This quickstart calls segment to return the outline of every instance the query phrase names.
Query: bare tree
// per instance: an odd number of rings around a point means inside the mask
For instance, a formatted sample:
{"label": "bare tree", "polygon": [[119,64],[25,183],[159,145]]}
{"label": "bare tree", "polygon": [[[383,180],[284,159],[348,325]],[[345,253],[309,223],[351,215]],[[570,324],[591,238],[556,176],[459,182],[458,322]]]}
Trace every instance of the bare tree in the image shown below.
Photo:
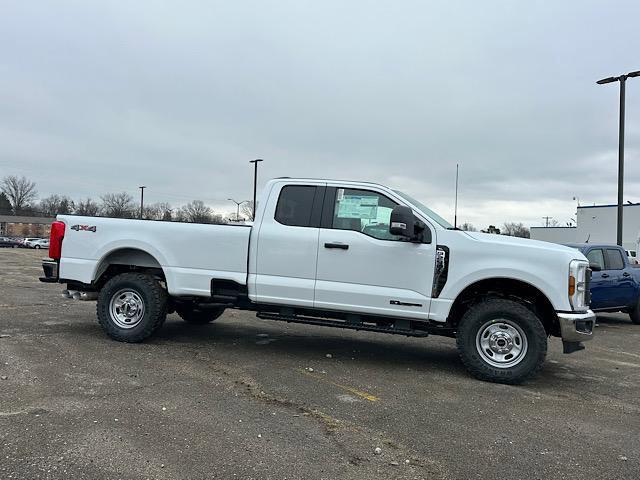
{"label": "bare tree", "polygon": [[94,216],[98,215],[100,208],[98,204],[89,198],[84,201],[80,201],[76,206],[75,210],[75,214],[85,216]]}
{"label": "bare tree", "polygon": [[0,215],[10,215],[12,212],[12,206],[9,200],[5,194],[4,192],[0,192]]}
{"label": "bare tree", "polygon": [[30,206],[31,203],[35,201],[37,195],[36,184],[23,176],[19,178],[19,177],[12,175],[4,177],[0,183],[0,189],[6,196],[11,204],[15,216]]}
{"label": "bare tree", "polygon": [[120,193],[111,193],[101,196],[102,204],[100,210],[102,215],[115,218],[132,218],[137,207],[134,205],[132,196],[124,191]]}
{"label": "bare tree", "polygon": [[530,230],[521,223],[509,222],[504,222],[502,232],[505,235],[524,238],[530,238]]}
{"label": "bare tree", "polygon": [[210,207],[206,206],[201,200],[195,200],[180,208],[180,220],[182,221],[196,223],[212,223],[213,217],[213,213]]}
{"label": "bare tree", "polygon": [[49,216],[54,216],[58,214],[72,214],[75,208],[75,205],[72,199],[67,196],[54,194],[41,200],[38,208],[40,213]]}
{"label": "bare tree", "polygon": [[172,209],[170,203],[160,202],[152,204],[146,205],[145,204],[143,217],[146,219],[155,220],[171,220],[171,213]]}
{"label": "bare tree", "polygon": [[465,222],[460,227],[459,226],[460,230],[474,232],[478,230],[470,223],[466,222]]}
{"label": "bare tree", "polygon": [[249,200],[240,207],[241,214],[247,219],[253,219],[253,201]]}

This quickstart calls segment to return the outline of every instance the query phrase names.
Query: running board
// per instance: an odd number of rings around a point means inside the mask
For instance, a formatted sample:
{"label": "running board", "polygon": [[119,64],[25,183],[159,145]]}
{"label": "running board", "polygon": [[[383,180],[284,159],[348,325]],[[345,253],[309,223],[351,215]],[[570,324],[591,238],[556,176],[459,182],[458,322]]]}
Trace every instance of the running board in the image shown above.
{"label": "running board", "polygon": [[392,334],[403,335],[411,337],[427,337],[429,333],[422,330],[412,329],[408,320],[396,320],[394,325],[386,326],[380,326],[372,324],[363,323],[357,319],[337,320],[301,315],[289,314],[281,314],[270,312],[257,312],[256,316],[261,319],[284,321],[288,323],[295,323],[342,328],[356,330],[360,330]]}

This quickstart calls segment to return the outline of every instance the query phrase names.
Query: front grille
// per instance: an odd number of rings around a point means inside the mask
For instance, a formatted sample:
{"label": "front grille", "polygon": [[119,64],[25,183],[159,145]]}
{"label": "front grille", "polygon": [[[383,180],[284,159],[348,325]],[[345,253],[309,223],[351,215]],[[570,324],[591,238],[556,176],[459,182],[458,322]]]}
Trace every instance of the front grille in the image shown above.
{"label": "front grille", "polygon": [[592,274],[592,270],[589,268],[586,269],[585,278],[585,306],[589,306],[591,301],[590,283],[591,281]]}

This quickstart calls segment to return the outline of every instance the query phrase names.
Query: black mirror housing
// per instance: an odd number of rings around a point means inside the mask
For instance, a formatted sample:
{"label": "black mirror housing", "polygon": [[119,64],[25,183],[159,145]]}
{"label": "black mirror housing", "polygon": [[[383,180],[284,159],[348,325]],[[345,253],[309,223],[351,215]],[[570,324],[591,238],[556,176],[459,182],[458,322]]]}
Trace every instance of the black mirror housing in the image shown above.
{"label": "black mirror housing", "polygon": [[425,243],[431,243],[431,231],[424,223],[415,217],[411,208],[402,205],[398,205],[391,211],[389,232],[394,235],[403,237],[412,242]]}
{"label": "black mirror housing", "polygon": [[601,271],[601,266],[597,264],[593,263],[590,263],[589,267],[592,271],[596,272]]}

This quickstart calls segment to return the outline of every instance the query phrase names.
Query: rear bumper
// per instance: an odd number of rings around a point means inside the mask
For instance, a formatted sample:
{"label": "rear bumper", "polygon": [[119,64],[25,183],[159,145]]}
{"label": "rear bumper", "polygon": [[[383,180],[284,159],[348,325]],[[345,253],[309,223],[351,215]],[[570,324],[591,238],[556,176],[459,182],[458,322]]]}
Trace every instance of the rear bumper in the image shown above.
{"label": "rear bumper", "polygon": [[44,272],[44,276],[39,278],[40,281],[46,283],[57,283],[59,280],[59,265],[58,261],[49,259],[44,259],[42,263],[43,270]]}
{"label": "rear bumper", "polygon": [[593,337],[593,328],[595,324],[596,317],[595,313],[590,310],[583,313],[567,313],[561,312],[557,313],[561,333],[561,337],[564,342],[579,342],[591,340]]}

